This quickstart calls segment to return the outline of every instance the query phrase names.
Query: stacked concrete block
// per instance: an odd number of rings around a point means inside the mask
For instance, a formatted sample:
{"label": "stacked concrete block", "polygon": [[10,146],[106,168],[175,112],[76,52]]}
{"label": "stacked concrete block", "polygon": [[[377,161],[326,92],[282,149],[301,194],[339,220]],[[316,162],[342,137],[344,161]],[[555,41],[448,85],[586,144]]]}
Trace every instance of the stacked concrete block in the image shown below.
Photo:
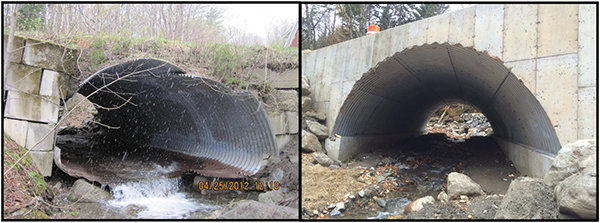
{"label": "stacked concrete block", "polygon": [[277,105],[276,109],[267,113],[269,117],[275,134],[277,139],[279,149],[281,149],[288,143],[291,138],[291,135],[298,134],[299,128],[298,116],[299,110],[298,100],[299,82],[298,75],[299,69],[285,70],[280,74],[272,73],[269,75],[272,85],[275,89],[272,93],[273,98],[267,98],[267,103],[271,105]]}
{"label": "stacked concrete block", "polygon": [[271,86],[278,89],[295,89],[297,88],[299,84],[298,79],[298,69],[290,69],[292,70],[287,70],[279,74],[270,75]]}
{"label": "stacked concrete block", "polygon": [[[76,57],[77,51],[54,44],[15,36],[13,47],[14,51],[10,57],[10,63],[6,75],[5,89],[8,93],[4,113],[4,133],[17,142],[17,144],[28,149],[34,163],[38,168],[42,176],[51,176],[55,132],[54,127],[58,121],[59,110],[61,101],[72,95],[76,86],[70,85],[70,74],[76,73]],[[9,38],[4,36],[5,44]]]}

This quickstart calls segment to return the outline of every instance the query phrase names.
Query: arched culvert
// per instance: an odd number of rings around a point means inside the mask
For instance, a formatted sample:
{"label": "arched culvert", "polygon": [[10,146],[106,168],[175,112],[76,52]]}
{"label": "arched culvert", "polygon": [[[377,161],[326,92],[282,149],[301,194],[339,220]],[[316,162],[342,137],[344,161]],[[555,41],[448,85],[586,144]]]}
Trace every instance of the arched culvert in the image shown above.
{"label": "arched culvert", "polygon": [[[532,152],[546,156],[553,157],[561,147],[555,131],[546,113],[536,98],[516,76],[498,59],[490,57],[487,53],[455,45],[433,43],[405,50],[385,59],[367,72],[357,81],[341,107],[333,127],[332,137],[342,137],[336,159],[345,160],[366,149],[373,149],[404,137],[424,134],[426,123],[433,112],[443,105],[457,102],[470,104],[478,108],[488,119],[493,127],[495,137],[505,152],[509,158],[522,157]],[[524,165],[534,165],[529,158],[514,162]],[[519,152],[514,152],[514,147],[519,147]]]}
{"label": "arched culvert", "polygon": [[269,120],[260,102],[249,91],[233,91],[222,84],[205,78],[189,76],[181,69],[164,61],[149,59],[140,59],[105,68],[92,75],[81,84],[78,92],[88,98],[98,110],[95,120],[95,127],[82,130],[79,138],[86,139],[83,145],[77,145],[77,136],[58,136],[57,141],[63,142],[54,160],[61,169],[70,175],[104,183],[113,183],[151,177],[155,175],[167,175],[174,176],[189,171],[212,177],[239,178],[255,174],[264,165],[263,158],[278,154],[275,137]]}

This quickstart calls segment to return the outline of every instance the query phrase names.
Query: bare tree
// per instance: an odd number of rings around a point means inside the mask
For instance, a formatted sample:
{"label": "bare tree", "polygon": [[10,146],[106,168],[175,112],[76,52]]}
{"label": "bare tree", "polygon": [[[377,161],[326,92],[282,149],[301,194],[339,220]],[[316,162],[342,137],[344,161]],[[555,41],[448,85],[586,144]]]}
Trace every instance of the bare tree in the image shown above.
{"label": "bare tree", "polygon": [[[17,20],[17,16],[18,6],[17,4],[13,4],[9,6],[11,8],[10,15],[10,22],[9,35],[7,41],[7,46],[5,47],[4,58],[4,70],[3,81],[6,85],[7,76],[8,72],[8,68],[10,65],[11,60],[11,56],[13,52],[13,45],[16,26]],[[6,97],[4,91],[3,90],[2,95],[3,101]]]}

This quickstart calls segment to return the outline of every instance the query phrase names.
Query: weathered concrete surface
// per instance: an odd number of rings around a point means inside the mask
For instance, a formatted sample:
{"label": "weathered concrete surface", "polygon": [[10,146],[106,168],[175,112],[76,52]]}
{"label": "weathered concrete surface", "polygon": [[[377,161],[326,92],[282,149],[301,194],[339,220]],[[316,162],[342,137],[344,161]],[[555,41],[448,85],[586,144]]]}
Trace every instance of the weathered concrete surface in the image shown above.
{"label": "weathered concrete surface", "polygon": [[[31,39],[15,36],[13,48],[16,50],[11,54],[10,62],[6,75],[6,81],[5,90],[8,91],[4,113],[4,132],[21,146],[31,150],[30,154],[34,163],[40,171],[43,176],[50,176],[52,171],[54,135],[53,126],[57,123],[60,103],[60,99],[65,99],[71,96],[77,87],[77,83],[72,83],[71,75],[77,73],[76,60],[77,51],[53,44]],[[8,36],[4,36],[5,44]]]}
{"label": "weathered concrete surface", "polygon": [[32,151],[28,154],[32,157],[32,161],[40,172],[40,175],[45,176],[43,177],[51,176],[52,172],[52,166],[54,157],[54,153],[51,151]]}
{"label": "weathered concrete surface", "polygon": [[467,47],[473,46],[474,37],[475,33],[475,7],[471,7],[469,8],[463,9],[450,14],[450,25],[449,32],[448,41],[453,44],[459,43]]}
{"label": "weathered concrete surface", "polygon": [[537,43],[538,47],[538,57],[543,57],[577,52],[578,42],[578,30],[579,26],[578,21],[578,5],[574,4],[548,5],[539,5],[539,12],[538,39]]}
{"label": "weathered concrete surface", "polygon": [[287,112],[286,113],[286,121],[288,128],[288,129],[287,133],[292,134],[298,134],[299,129],[298,112],[299,111],[289,111]]}
{"label": "weathered concrete surface", "polygon": [[[25,40],[22,38],[15,37],[13,41],[13,53],[11,54],[10,61],[13,62],[17,63],[21,62],[23,54],[23,48],[25,45]],[[3,40],[4,46],[6,46],[8,42],[8,35],[3,35]]]}
{"label": "weathered concrete surface", "polygon": [[55,133],[53,129],[54,125],[47,125],[35,123],[28,123],[27,136],[25,147],[26,148],[33,151],[52,151],[54,147],[54,139]]}
{"label": "weathered concrete surface", "polygon": [[597,123],[597,87],[587,87],[585,88],[579,88],[577,92],[578,100],[578,111],[577,118],[578,116],[577,124],[578,122],[577,133],[577,139],[584,139],[595,138],[597,133],[597,126],[590,123]]}
{"label": "weathered concrete surface", "polygon": [[37,94],[40,90],[40,82],[42,75],[42,69],[40,68],[28,66],[22,64],[10,63],[7,70],[6,82],[5,89],[13,91],[19,91],[32,94]]}
{"label": "weathered concrete surface", "polygon": [[475,6],[476,10],[476,15],[486,15],[484,16],[476,16],[475,21],[475,27],[474,48],[480,51],[487,51],[491,55],[502,59],[502,35],[504,11],[504,5],[486,5],[479,5]]}
{"label": "weathered concrete surface", "polygon": [[286,119],[286,113],[280,113],[269,113],[268,115],[270,119],[272,127],[273,127],[273,132],[277,135],[279,135],[286,134],[288,131]]}
{"label": "weathered concrete surface", "polygon": [[577,140],[577,132],[572,130],[577,129],[577,109],[572,109],[577,107],[577,54],[569,54],[567,55],[538,59],[537,70],[537,81],[536,95],[541,105],[545,108],[546,112],[555,128],[561,144],[564,145]]}
{"label": "weathered concrete surface", "polygon": [[585,5],[579,5],[579,23],[578,46],[578,75],[579,73],[578,82],[579,80],[578,86],[583,87],[596,86],[597,78],[597,72],[596,68],[598,60],[595,56],[597,51],[597,34],[598,30],[596,30],[597,24],[597,13],[596,15],[597,8],[590,4]]}
{"label": "weathered concrete surface", "polygon": [[3,120],[3,132],[16,142],[19,146],[25,147],[26,143],[27,136],[28,122],[26,121],[17,120],[5,118]]}
{"label": "weathered concrete surface", "polygon": [[68,92],[61,92],[61,90],[59,86],[60,82],[61,76],[58,72],[50,70],[44,70],[42,74],[41,82],[40,84],[39,95],[44,96],[48,96],[51,101],[55,103],[59,103],[59,99],[65,97],[60,95],[64,95]]}
{"label": "weathered concrete surface", "polygon": [[528,59],[530,60],[523,60],[505,63],[505,64],[508,68],[512,68],[512,70],[515,74],[519,74],[518,78],[520,78],[520,79],[531,92],[536,92],[536,60],[532,59]]}
{"label": "weathered concrete surface", "polygon": [[543,178],[545,174],[550,167],[555,157],[535,151],[531,148],[527,148],[526,146],[514,143],[498,137],[494,137],[494,139],[499,145],[506,157],[510,159],[515,167],[517,169],[523,174],[529,176],[540,178]]}
{"label": "weathered concrete surface", "polygon": [[[448,42],[449,33],[451,18],[451,14],[448,13],[436,16],[429,19],[427,33],[427,43],[435,43],[433,42],[441,43]],[[384,59],[386,58],[381,58]]]}
{"label": "weathered concrete surface", "polygon": [[505,8],[504,37],[503,41],[504,45],[503,59],[506,61],[511,61],[535,58],[537,54],[537,27],[538,5],[535,5],[506,5]]}
{"label": "weathered concrete surface", "polygon": [[12,91],[9,91],[7,96],[6,109],[4,113],[5,117],[34,121],[52,123],[56,123],[58,115],[58,105],[51,103],[47,103],[46,99],[36,94],[30,94]]}
{"label": "weathered concrete surface", "polygon": [[27,39],[23,55],[23,63],[28,65],[45,68],[66,73],[76,73],[78,68],[76,64],[77,50],[63,47],[55,44],[31,39]]}
{"label": "weathered concrete surface", "polygon": [[291,70],[287,70],[281,73],[273,74],[272,73],[269,77],[270,82],[271,80],[271,86],[278,89],[297,89],[299,85],[298,73],[298,69],[293,69]]}
{"label": "weathered concrete surface", "polygon": [[297,111],[290,111],[286,112],[279,112],[275,113],[271,112],[268,115],[270,119],[273,130],[276,135],[291,134],[297,134],[299,129],[298,124],[298,115]]}

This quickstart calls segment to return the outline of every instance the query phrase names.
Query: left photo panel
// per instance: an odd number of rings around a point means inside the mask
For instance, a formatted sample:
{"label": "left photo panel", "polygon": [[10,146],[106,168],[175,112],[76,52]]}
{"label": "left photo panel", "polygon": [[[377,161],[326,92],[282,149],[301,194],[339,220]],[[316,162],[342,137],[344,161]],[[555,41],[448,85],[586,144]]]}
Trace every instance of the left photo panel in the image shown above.
{"label": "left photo panel", "polygon": [[2,219],[280,219],[299,220],[299,4],[7,4],[3,3],[3,71],[2,90],[3,140]]}

